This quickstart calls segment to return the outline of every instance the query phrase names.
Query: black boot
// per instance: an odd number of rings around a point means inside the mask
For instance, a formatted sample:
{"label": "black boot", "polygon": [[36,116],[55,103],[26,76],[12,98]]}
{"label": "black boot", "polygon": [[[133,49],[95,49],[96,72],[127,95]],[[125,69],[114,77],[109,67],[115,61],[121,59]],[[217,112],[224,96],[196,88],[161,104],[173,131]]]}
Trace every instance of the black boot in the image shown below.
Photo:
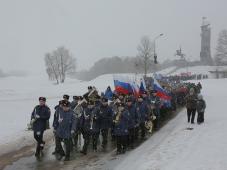
{"label": "black boot", "polygon": [[66,156],[64,160],[65,161],[70,161],[70,157],[68,156]]}
{"label": "black boot", "polygon": [[36,157],[40,157],[40,147],[38,143],[37,145],[35,155]]}

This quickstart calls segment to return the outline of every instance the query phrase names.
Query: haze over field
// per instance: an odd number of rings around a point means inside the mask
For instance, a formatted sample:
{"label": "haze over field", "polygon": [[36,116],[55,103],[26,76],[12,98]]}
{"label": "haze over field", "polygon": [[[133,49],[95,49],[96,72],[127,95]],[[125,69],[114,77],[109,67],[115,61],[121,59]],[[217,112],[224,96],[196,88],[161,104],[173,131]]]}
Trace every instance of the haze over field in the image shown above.
{"label": "haze over field", "polygon": [[91,67],[94,61],[104,57],[119,56],[135,56],[137,53],[137,46],[142,36],[147,34],[152,39],[160,33],[164,33],[164,36],[158,40],[157,47],[158,55],[160,60],[173,57],[175,50],[181,45],[188,56],[192,56],[191,59],[199,59],[200,47],[200,26],[202,22],[202,17],[206,16],[212,25],[212,53],[214,53],[217,36],[220,30],[227,28],[226,20],[227,16],[226,8],[227,2],[224,0],[213,1],[215,0],[172,0],[167,2],[166,0],[123,0],[111,0],[113,1],[99,0],[92,1],[84,0],[41,0],[37,1],[31,0],[22,0],[18,1],[12,0],[0,0],[0,18],[1,22],[0,33],[0,49],[1,53],[0,58],[1,63],[0,67],[3,71],[18,70],[24,70],[33,73],[45,72],[45,67],[43,59],[46,52],[51,51],[57,47],[63,45],[71,51],[78,61],[78,69],[85,69]]}

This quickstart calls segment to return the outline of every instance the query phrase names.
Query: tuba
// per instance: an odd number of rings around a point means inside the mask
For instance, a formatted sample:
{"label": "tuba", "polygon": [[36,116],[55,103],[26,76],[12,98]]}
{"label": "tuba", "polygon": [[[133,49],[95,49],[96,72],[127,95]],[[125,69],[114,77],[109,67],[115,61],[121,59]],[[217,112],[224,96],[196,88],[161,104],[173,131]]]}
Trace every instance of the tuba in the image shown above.
{"label": "tuba", "polygon": [[77,118],[79,118],[82,114],[83,110],[82,105],[83,103],[87,103],[86,99],[84,99],[79,102],[78,103],[74,109],[73,110]]}
{"label": "tuba", "polygon": [[114,120],[113,120],[115,124],[118,124],[121,118],[122,112],[123,111],[117,111],[116,115]]}
{"label": "tuba", "polygon": [[88,99],[95,102],[97,100],[98,92],[96,88],[94,87],[93,86],[92,90],[88,95]]}

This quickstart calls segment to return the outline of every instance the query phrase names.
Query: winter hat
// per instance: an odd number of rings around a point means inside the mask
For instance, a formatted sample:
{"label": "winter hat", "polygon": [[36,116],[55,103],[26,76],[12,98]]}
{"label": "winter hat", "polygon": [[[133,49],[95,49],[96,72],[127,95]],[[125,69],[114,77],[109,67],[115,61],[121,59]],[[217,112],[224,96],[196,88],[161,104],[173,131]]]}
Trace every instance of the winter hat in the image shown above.
{"label": "winter hat", "polygon": [[70,107],[70,102],[68,101],[63,101],[62,103],[63,107]]}
{"label": "winter hat", "polygon": [[69,100],[70,96],[66,94],[64,96],[63,94],[63,99],[65,99]]}
{"label": "winter hat", "polygon": [[100,100],[104,103],[108,102],[108,99],[104,97],[105,98],[103,98]]}
{"label": "winter hat", "polygon": [[43,101],[46,102],[46,98],[44,97],[39,97],[39,101]]}
{"label": "winter hat", "polygon": [[73,96],[74,101],[75,100],[79,100],[79,96]]}

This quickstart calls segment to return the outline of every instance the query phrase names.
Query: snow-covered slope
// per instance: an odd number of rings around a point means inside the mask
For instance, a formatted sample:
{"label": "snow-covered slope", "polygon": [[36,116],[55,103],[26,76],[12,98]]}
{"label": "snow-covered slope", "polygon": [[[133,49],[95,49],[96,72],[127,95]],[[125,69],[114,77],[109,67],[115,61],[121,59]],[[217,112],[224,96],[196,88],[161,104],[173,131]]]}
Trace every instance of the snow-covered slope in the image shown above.
{"label": "snow-covered slope", "polygon": [[169,122],[169,123],[142,145],[129,154],[115,169],[146,170],[218,170],[223,170],[227,169],[227,164],[226,160],[227,156],[227,146],[226,148],[227,138],[226,134],[227,130],[227,126],[226,122],[227,118],[226,110],[225,106],[227,101],[227,92],[226,87],[227,83],[227,79],[220,79],[218,80],[213,79],[209,80],[203,80],[202,83],[203,87],[202,92],[207,103],[207,109],[205,113],[205,123],[201,125],[193,125],[194,130],[190,131],[185,128],[191,126],[186,121],[186,110],[182,111],[177,117]]}
{"label": "snow-covered slope", "polygon": [[181,75],[179,74],[188,72],[192,74],[199,74],[208,75],[211,79],[212,77],[212,76],[209,71],[215,71],[216,69],[221,70],[227,70],[227,66],[218,66],[220,67],[214,66],[192,66],[194,67],[182,68],[174,70],[173,68],[173,73],[171,70],[167,69],[166,70],[171,72],[166,72],[168,73],[161,71],[159,72],[162,74],[166,74],[170,73],[170,75]]}
{"label": "snow-covered slope", "polygon": [[87,90],[88,85],[96,86],[100,91],[104,91],[108,85],[113,86],[113,75],[103,75],[94,80],[90,82],[82,82],[78,80],[71,79],[67,79],[65,84],[57,85],[52,84],[45,76],[11,77],[0,78],[0,117],[0,154],[15,149],[7,146],[13,144],[14,147],[16,142],[18,148],[26,145],[32,141],[30,138],[32,137],[32,133],[25,130],[30,119],[30,115],[35,105],[37,105],[39,96],[47,96],[47,103],[52,111],[52,119],[53,117],[54,107],[62,97],[63,94],[76,95],[80,95],[84,94]]}

